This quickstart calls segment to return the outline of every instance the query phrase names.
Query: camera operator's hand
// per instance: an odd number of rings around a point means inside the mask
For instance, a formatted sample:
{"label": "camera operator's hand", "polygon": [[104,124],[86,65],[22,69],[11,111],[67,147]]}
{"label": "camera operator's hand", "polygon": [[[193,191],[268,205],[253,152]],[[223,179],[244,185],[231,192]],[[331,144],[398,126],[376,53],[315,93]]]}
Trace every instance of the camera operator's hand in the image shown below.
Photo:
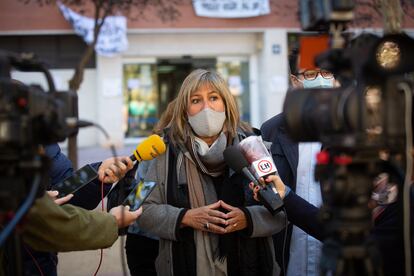
{"label": "camera operator's hand", "polygon": [[138,218],[142,213],[142,207],[135,211],[129,211],[130,207],[128,206],[124,206],[120,205],[111,209],[109,212],[111,214],[115,217],[117,222],[118,228],[123,228],[130,225],[138,219]]}
{"label": "camera operator's hand", "polygon": [[59,193],[58,191],[46,191],[47,195],[52,198],[57,205],[61,205],[64,204],[70,200],[73,196],[73,194],[69,194],[64,197],[60,198],[57,198],[57,197]]}
{"label": "camera operator's hand", "polygon": [[116,182],[123,178],[127,172],[133,168],[133,162],[127,155],[122,157],[114,158],[109,158],[103,161],[98,170],[99,180],[107,184],[111,184]]}
{"label": "camera operator's hand", "polygon": [[[265,181],[263,178],[260,178],[259,180],[261,184],[264,184],[265,182],[270,183],[275,187],[281,198],[282,199],[284,199],[286,192],[286,187],[283,182],[278,175],[268,175]],[[258,186],[255,187],[253,183],[250,183],[249,186],[252,191],[253,191],[255,200],[259,201],[258,196],[258,192],[261,188]]]}

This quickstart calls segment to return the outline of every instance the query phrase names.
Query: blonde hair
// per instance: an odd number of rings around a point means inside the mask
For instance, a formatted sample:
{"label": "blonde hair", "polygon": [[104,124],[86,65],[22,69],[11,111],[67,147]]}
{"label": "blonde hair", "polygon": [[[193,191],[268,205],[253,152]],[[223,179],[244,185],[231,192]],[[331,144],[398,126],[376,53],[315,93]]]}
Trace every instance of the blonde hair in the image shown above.
{"label": "blonde hair", "polygon": [[197,69],[190,73],[185,79],[176,98],[175,106],[171,120],[169,124],[170,130],[170,138],[173,143],[186,143],[190,132],[187,122],[188,118],[187,112],[191,94],[206,85],[215,90],[222,97],[225,107],[226,120],[225,121],[225,128],[229,135],[229,139],[236,136],[237,127],[240,125],[240,117],[237,104],[225,81],[218,73],[202,69]]}
{"label": "blonde hair", "polygon": [[175,107],[176,99],[172,100],[167,106],[166,110],[162,113],[160,118],[158,122],[156,124],[153,129],[153,133],[155,134],[162,135],[163,133],[164,128],[167,127],[170,122],[172,118],[173,112]]}

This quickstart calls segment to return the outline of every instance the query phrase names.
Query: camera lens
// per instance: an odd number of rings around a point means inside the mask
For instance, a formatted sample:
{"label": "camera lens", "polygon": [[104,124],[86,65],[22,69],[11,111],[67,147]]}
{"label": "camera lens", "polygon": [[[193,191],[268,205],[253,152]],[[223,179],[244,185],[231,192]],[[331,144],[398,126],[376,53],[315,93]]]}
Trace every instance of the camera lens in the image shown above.
{"label": "camera lens", "polygon": [[376,54],[376,58],[377,62],[382,68],[387,69],[394,69],[398,66],[400,65],[401,57],[401,51],[399,46],[395,42],[389,41],[385,41],[381,43],[377,49]]}
{"label": "camera lens", "polygon": [[296,141],[322,141],[326,138],[332,138],[331,135],[342,134],[348,131],[356,129],[358,124],[357,93],[352,93],[355,87],[348,88],[322,89],[314,89],[310,90],[304,89],[299,89],[291,90],[287,93],[284,106],[284,113],[289,134]]}

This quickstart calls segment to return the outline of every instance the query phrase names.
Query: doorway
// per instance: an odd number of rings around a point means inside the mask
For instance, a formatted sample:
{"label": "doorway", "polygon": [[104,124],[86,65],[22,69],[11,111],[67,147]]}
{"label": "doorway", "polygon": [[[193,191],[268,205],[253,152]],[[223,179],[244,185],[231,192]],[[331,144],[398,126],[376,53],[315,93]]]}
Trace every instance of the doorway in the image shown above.
{"label": "doorway", "polygon": [[134,138],[151,135],[153,128],[169,103],[175,98],[185,77],[192,71],[199,68],[211,70],[215,70],[217,62],[215,58],[194,58],[190,56],[184,56],[180,58],[164,58],[129,62],[124,62],[123,69],[124,109],[123,107],[124,120],[123,127],[126,138]]}
{"label": "doorway", "polygon": [[158,59],[157,64],[158,88],[159,94],[159,104],[160,116],[166,108],[168,104],[175,98],[178,93],[182,83],[189,73],[196,69],[200,69],[215,70],[216,64],[216,58],[194,58],[185,56],[181,58]]}

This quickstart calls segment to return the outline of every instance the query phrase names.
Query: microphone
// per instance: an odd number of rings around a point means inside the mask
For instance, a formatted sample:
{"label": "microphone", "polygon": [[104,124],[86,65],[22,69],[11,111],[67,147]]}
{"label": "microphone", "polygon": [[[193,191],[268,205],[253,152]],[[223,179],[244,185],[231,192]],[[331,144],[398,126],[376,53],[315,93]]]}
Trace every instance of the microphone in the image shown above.
{"label": "microphone", "polygon": [[239,149],[235,146],[230,146],[225,149],[223,153],[224,159],[228,166],[235,171],[239,173],[242,173],[256,186],[260,185],[258,181],[250,171],[248,168],[249,165],[247,161]]}
{"label": "microphone", "polygon": [[276,214],[283,206],[283,201],[280,197],[276,190],[269,185],[264,186],[260,185],[257,178],[252,174],[248,168],[249,164],[242,152],[235,146],[229,146],[223,153],[224,159],[228,166],[235,171],[239,173],[242,173],[253,183],[255,187],[258,186],[260,187],[258,194],[259,201],[263,204],[272,215]]}
{"label": "microphone", "polygon": [[162,154],[166,151],[166,146],[164,142],[160,136],[155,134],[153,134],[140,143],[136,148],[130,158],[133,161],[138,161],[138,162],[151,160],[157,157]]}
{"label": "microphone", "polygon": [[[141,162],[142,161],[148,161],[158,157],[160,155],[164,154],[166,150],[166,145],[162,139],[159,135],[153,134],[145,139],[139,144],[137,146],[133,153],[129,158],[133,161]],[[108,202],[112,202],[109,200],[111,197],[115,198],[112,204],[116,203],[116,206],[120,204],[125,200],[125,196],[124,192],[126,188],[123,186],[131,184],[126,181],[122,181],[122,182],[118,184],[113,188],[110,191],[107,195]],[[126,164],[125,160],[121,161]]]}

